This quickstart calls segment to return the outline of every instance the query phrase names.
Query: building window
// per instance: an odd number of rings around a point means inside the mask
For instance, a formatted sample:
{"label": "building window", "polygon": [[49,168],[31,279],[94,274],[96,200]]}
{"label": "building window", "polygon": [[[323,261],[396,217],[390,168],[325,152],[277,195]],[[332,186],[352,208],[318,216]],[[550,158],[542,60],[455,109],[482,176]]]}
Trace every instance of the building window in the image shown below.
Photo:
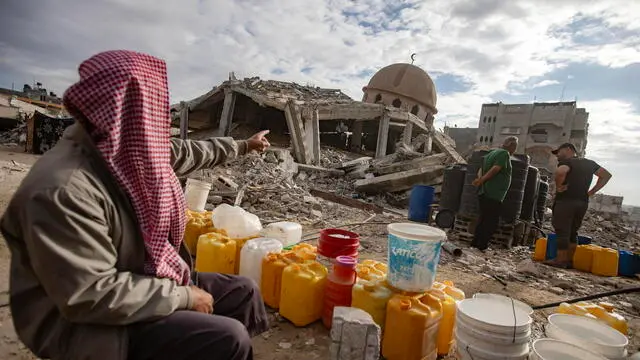
{"label": "building window", "polygon": [[482,135],[480,138],[480,143],[483,143],[484,142],[484,138]]}
{"label": "building window", "polygon": [[521,128],[519,127],[503,127],[501,130],[501,134],[504,135],[519,135],[521,132]]}
{"label": "building window", "polygon": [[374,103],[380,103],[382,99],[382,98],[381,94],[377,94],[375,98]]}
{"label": "building window", "polygon": [[411,110],[411,112],[412,114],[417,116],[419,111],[419,107],[418,105],[414,105]]}
{"label": "building window", "polygon": [[493,119],[493,123],[497,122],[496,121],[496,117],[494,115]]}
{"label": "building window", "polygon": [[532,140],[536,143],[547,143],[548,141],[548,133],[546,129],[532,129],[530,132]]}
{"label": "building window", "polygon": [[400,99],[396,98],[392,103],[392,106],[396,108],[400,108],[402,104],[402,103]]}
{"label": "building window", "polygon": [[490,143],[493,143],[493,136],[491,136],[489,140]]}

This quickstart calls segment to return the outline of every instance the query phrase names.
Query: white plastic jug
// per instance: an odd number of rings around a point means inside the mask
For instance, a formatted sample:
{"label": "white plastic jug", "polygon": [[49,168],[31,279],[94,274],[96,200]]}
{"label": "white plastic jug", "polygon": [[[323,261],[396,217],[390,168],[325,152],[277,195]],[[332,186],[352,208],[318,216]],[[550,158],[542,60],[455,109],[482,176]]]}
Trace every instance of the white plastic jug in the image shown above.
{"label": "white plastic jug", "polygon": [[186,180],[185,195],[186,204],[188,209],[197,212],[201,212],[205,211],[205,207],[212,185],[213,184],[190,178]]}
{"label": "white plastic jug", "polygon": [[293,222],[288,222],[284,221],[280,222],[272,223],[266,226],[261,233],[262,236],[270,238],[278,239],[283,245],[283,247],[287,247],[298,243],[301,241],[302,233],[302,227],[299,223]]}
{"label": "white plastic jug", "polygon": [[278,239],[262,238],[258,238],[247,241],[244,245],[241,251],[240,259],[239,274],[240,275],[248,277],[255,281],[259,288],[261,285],[261,281],[262,263],[265,256],[269,253],[280,253],[283,248],[282,244]]}
{"label": "white plastic jug", "polygon": [[226,231],[229,237],[234,239],[251,237],[259,234],[262,229],[261,223],[259,219],[256,215],[250,213],[239,207],[233,206],[226,204],[221,204],[212,211],[212,218],[213,224],[216,229],[221,229]]}

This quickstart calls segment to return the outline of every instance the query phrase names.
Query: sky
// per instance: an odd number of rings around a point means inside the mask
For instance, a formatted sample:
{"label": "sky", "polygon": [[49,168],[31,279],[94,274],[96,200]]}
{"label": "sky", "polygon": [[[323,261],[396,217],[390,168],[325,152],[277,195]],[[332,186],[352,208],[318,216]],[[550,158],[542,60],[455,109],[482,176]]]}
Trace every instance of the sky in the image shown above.
{"label": "sky", "polygon": [[611,171],[614,176],[603,193],[625,196],[625,204],[640,205],[640,65],[640,2],[621,0],[367,0],[135,0],[52,1],[32,0],[3,0],[0,9],[0,87],[21,89],[24,83],[42,82],[46,88],[60,94],[77,79],[77,67],[81,61],[100,51],[116,49],[138,50],[167,60],[172,103],[197,97],[228,78],[232,70],[238,78],[251,76],[340,89],[358,101],[362,96],[362,89],[375,71],[391,63],[410,62],[411,53],[416,53],[415,64],[427,71],[435,81],[438,94],[436,125],[477,126],[482,103],[500,101],[507,103],[541,101],[577,100],[591,114],[587,155]]}

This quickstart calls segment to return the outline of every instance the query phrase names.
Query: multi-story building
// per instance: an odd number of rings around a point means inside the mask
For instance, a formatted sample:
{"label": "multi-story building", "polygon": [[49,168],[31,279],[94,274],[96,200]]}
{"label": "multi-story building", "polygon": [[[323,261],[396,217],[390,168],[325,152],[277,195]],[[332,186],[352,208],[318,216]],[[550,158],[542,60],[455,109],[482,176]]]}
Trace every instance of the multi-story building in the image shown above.
{"label": "multi-story building", "polygon": [[584,108],[578,108],[576,102],[571,102],[538,103],[528,104],[511,104],[497,103],[483,104],[479,122],[479,127],[477,135],[477,145],[481,147],[498,147],[507,136],[515,136],[519,138],[517,153],[525,153],[531,156],[532,165],[552,172],[558,163],[551,151],[563,143],[568,142],[574,144],[580,156],[584,156],[587,144],[588,126],[588,119],[589,115]]}
{"label": "multi-story building", "polygon": [[455,142],[455,148],[458,153],[465,157],[471,153],[474,149],[474,147],[478,138],[478,128],[462,128],[445,126],[443,130],[445,134],[452,138]]}
{"label": "multi-story building", "polygon": [[589,208],[603,215],[614,217],[618,217],[623,214],[623,210],[622,206],[624,198],[621,196],[615,196],[603,194],[595,194],[589,201]]}

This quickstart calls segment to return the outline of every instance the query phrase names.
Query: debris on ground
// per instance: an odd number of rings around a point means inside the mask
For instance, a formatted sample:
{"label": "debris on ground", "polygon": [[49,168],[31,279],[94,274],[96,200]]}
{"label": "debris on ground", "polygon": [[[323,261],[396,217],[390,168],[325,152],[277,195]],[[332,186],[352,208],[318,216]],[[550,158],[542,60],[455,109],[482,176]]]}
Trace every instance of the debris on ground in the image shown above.
{"label": "debris on ground", "polygon": [[14,128],[8,131],[0,132],[0,145],[12,146],[23,145],[26,143],[26,131],[27,133],[26,123],[21,123]]}

